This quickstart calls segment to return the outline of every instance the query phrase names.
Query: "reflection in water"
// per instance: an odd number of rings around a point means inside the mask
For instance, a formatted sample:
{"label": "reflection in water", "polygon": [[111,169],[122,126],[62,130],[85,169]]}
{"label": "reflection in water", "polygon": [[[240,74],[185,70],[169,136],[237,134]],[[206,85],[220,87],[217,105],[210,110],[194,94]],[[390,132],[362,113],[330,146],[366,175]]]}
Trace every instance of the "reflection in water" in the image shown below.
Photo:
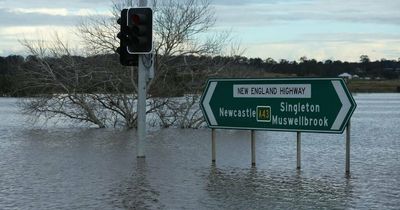
{"label": "reflection in water", "polygon": [[125,182],[118,186],[118,190],[120,190],[116,197],[117,201],[113,203],[115,207],[127,209],[162,209],[158,198],[160,193],[152,188],[147,178],[148,171],[147,168],[145,158],[137,159],[136,168],[133,172],[132,176],[128,178]]}
{"label": "reflection in water", "polygon": [[233,169],[223,170],[212,166],[209,171],[207,189],[211,197],[222,207],[230,209],[305,209],[316,208],[314,209],[326,208],[330,209],[334,207],[340,209],[348,208],[353,195],[352,194],[351,180],[342,180],[344,183],[334,183],[330,178],[328,182],[325,178],[317,179],[303,178],[301,173],[285,174],[276,174],[255,168],[245,169]]}

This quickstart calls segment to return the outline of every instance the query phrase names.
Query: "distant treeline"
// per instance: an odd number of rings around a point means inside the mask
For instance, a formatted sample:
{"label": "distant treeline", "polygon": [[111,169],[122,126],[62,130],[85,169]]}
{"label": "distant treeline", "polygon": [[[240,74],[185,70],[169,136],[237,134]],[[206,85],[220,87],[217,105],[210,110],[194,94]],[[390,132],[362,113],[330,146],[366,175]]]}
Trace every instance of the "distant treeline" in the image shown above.
{"label": "distant treeline", "polygon": [[337,77],[338,75],[346,72],[352,75],[357,75],[362,78],[363,77],[389,79],[395,79],[399,78],[400,72],[400,57],[398,61],[392,60],[386,60],[384,59],[376,61],[370,61],[367,55],[362,55],[359,62],[345,62],[338,60],[332,60],[318,61],[314,59],[309,59],[306,57],[301,57],[299,61],[290,61],[283,59],[276,61],[270,58],[264,60],[260,58],[232,57],[225,58],[217,57],[213,59],[231,59],[234,67],[240,67],[245,70],[259,70],[282,74],[288,74],[296,76],[303,76]]}
{"label": "distant treeline", "polygon": [[[169,87],[174,86],[178,89],[182,89],[181,87],[200,90],[208,76],[217,77],[261,77],[270,76],[275,74],[292,76],[329,77],[335,77],[342,73],[346,72],[352,75],[356,75],[360,78],[377,79],[398,79],[400,75],[400,60],[387,60],[383,59],[376,61],[371,61],[367,55],[362,55],[359,62],[345,62],[338,60],[331,60],[319,61],[302,57],[297,61],[289,61],[284,59],[277,61],[270,58],[265,59],[257,58],[249,58],[241,56],[227,57],[215,56],[217,57],[198,57],[194,56],[176,57],[172,58],[169,66],[172,69],[164,79],[167,78]],[[0,57],[0,96],[25,96],[34,95],[35,90],[24,88],[25,82],[35,78],[26,78],[28,74],[21,74],[27,69],[34,69],[38,59],[33,56],[24,57],[19,55],[12,55],[5,57]],[[127,68],[119,65],[118,55],[101,55],[89,57],[73,56],[74,62],[80,63],[77,68],[93,69],[92,75],[96,75],[96,69],[104,68],[104,64],[107,60],[107,66],[113,66],[111,69],[122,70]],[[58,58],[43,58],[51,61],[51,65],[62,65],[64,57]],[[162,90],[165,89],[158,85],[158,94],[163,95]],[[103,77],[106,78],[103,71],[101,71],[102,76],[98,77],[97,81]],[[47,90],[48,93],[55,92],[59,90]],[[189,64],[197,63],[200,65],[186,65]]]}

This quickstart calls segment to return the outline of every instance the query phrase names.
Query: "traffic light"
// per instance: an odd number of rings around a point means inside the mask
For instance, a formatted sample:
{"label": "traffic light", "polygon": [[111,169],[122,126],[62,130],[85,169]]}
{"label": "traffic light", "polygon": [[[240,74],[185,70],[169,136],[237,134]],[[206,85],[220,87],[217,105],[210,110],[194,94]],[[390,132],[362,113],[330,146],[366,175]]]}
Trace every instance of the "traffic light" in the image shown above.
{"label": "traffic light", "polygon": [[153,13],[151,8],[143,7],[141,8],[130,8],[128,11],[127,21],[128,31],[128,46],[127,51],[131,54],[144,54],[151,53],[153,48],[153,36],[152,31],[153,19],[152,15]]}
{"label": "traffic light", "polygon": [[138,65],[138,55],[136,54],[132,54],[128,53],[129,35],[130,34],[127,22],[127,19],[128,9],[123,9],[121,12],[121,16],[117,21],[117,22],[120,26],[120,31],[117,36],[120,40],[120,47],[117,48],[117,52],[120,56],[120,63],[125,66],[134,66]]}

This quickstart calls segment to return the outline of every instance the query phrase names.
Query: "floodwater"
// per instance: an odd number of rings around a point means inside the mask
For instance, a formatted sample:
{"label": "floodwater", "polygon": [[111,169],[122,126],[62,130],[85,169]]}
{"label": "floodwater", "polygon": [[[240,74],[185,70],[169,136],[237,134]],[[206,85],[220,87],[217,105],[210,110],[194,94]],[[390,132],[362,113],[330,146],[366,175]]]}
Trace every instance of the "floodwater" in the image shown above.
{"label": "floodwater", "polygon": [[345,134],[302,134],[302,171],[296,171],[296,134],[287,132],[256,132],[256,145],[257,167],[251,168],[250,139],[250,131],[217,130],[217,165],[212,167],[211,158],[210,130],[206,129],[164,129],[147,132],[146,159],[136,159],[136,139],[134,131],[106,129],[83,128],[75,125],[62,123],[44,126],[32,125],[25,115],[20,114],[15,104],[17,99],[0,97],[0,209],[323,209],[398,209],[400,205],[400,94],[358,94],[354,96],[358,105],[351,121],[351,177],[345,177]]}

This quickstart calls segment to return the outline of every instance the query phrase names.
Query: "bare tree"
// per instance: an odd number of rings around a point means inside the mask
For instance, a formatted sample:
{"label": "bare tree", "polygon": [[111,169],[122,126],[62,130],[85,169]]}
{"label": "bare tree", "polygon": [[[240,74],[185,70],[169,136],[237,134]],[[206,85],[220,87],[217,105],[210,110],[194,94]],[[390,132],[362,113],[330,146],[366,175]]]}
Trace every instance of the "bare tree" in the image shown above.
{"label": "bare tree", "polygon": [[54,117],[65,117],[80,121],[92,123],[100,127],[124,125],[129,128],[134,128],[136,125],[136,113],[135,109],[136,101],[134,82],[134,78],[129,71],[119,65],[117,56],[113,55],[102,55],[92,56],[84,58],[80,56],[73,55],[67,44],[56,35],[53,41],[46,41],[42,40],[32,41],[24,40],[20,42],[28,49],[30,54],[25,65],[21,68],[20,72],[24,88],[34,91],[33,94],[37,96],[31,99],[26,100],[23,105],[25,111],[38,117],[42,116],[47,119]]}
{"label": "bare tree", "polygon": [[[137,5],[131,0],[113,1],[112,13],[111,17],[92,16],[82,21],[77,28],[77,34],[82,38],[86,51],[86,56],[92,58],[92,63],[79,62],[79,57],[74,56],[67,45],[56,36],[53,42],[38,41],[34,42],[22,41],[22,43],[34,57],[31,62],[35,68],[27,67],[23,69],[24,74],[30,76],[25,87],[34,88],[40,93],[50,93],[34,99],[25,105],[26,110],[37,115],[50,116],[63,116],[82,121],[93,123],[100,127],[123,125],[129,128],[136,128],[136,117],[137,69],[123,67],[118,62],[118,57],[114,54],[118,46],[119,41],[116,36],[119,30],[119,25],[115,23],[119,17],[121,8]],[[149,96],[147,113],[156,113],[160,120],[167,122],[161,126],[169,126],[173,124],[183,127],[198,127],[204,120],[198,107],[199,93],[207,75],[214,74],[223,69],[225,63],[210,63],[210,59],[190,59],[188,58],[210,57],[224,53],[225,47],[231,41],[228,33],[211,34],[210,30],[215,24],[214,12],[209,0],[162,0],[154,3],[154,31],[156,59],[156,77],[148,83]],[[187,94],[184,99],[170,98],[164,96],[177,96],[182,94]]]}
{"label": "bare tree", "polygon": [[[41,96],[28,101],[25,105],[25,110],[39,117],[44,115],[47,118],[58,116],[62,116],[81,121],[94,123],[100,127],[105,127],[105,120],[107,117],[98,112],[92,99],[88,95],[85,90],[89,89],[88,84],[94,84],[91,81],[95,72],[83,67],[81,62],[74,58],[70,49],[60,38],[56,33],[53,41],[38,40],[34,41],[24,40],[20,42],[27,48],[29,53],[32,55],[25,65],[22,69],[23,76],[28,79],[23,80],[25,89],[34,89],[39,90],[42,94]],[[44,95],[44,93],[66,93],[64,94],[48,94]]]}

